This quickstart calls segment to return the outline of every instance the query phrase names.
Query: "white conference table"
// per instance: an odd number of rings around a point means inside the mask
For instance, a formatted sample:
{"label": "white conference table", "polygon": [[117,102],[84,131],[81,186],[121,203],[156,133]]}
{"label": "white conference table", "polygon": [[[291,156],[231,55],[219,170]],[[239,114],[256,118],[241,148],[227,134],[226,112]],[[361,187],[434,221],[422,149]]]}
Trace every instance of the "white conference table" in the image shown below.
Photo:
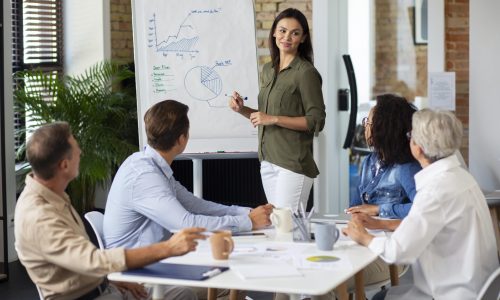
{"label": "white conference table", "polygon": [[[341,237],[332,251],[319,251],[314,243],[293,243],[291,234],[276,234],[273,229],[264,230],[266,237],[233,237],[235,244],[235,250],[226,261],[216,260],[212,258],[208,241],[201,241],[196,251],[187,254],[183,256],[168,258],[164,262],[199,265],[230,266],[247,262],[257,262],[259,268],[272,272],[274,268],[279,268],[283,263],[294,265],[302,275],[293,277],[273,277],[250,279],[244,279],[238,275],[236,271],[231,269],[211,278],[202,281],[130,275],[117,272],[108,275],[108,280],[146,283],[156,285],[171,285],[266,292],[290,294],[291,299],[299,298],[300,294],[315,296],[323,295],[334,289],[339,299],[347,299],[347,287],[345,282],[356,274],[362,278],[361,272],[367,265],[376,260],[377,256],[367,248],[359,245],[345,237]],[[324,255],[333,256],[341,258],[338,262],[332,263],[327,267],[314,265],[323,263],[313,263],[309,262],[301,263],[305,257]],[[278,248],[284,249],[289,248],[289,255],[281,256],[276,252],[266,254],[261,252],[254,254],[250,252],[246,253],[248,249],[267,249],[268,250]],[[261,257],[266,264],[259,263]],[[356,295],[365,299],[364,295]],[[358,283],[362,289],[363,283]]]}

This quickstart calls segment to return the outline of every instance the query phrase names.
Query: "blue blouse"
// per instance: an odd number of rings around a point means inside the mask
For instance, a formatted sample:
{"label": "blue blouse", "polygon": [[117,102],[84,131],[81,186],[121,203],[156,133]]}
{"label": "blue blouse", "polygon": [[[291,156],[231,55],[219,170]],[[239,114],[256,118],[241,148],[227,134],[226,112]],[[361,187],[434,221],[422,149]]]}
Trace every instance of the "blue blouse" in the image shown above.
{"label": "blue blouse", "polygon": [[363,204],[373,204],[379,206],[379,217],[388,218],[402,219],[407,215],[412,205],[416,192],[414,175],[421,170],[420,164],[416,161],[403,164],[381,165],[376,154],[372,153],[366,157],[362,164],[360,178],[360,183],[357,192],[357,196],[350,200],[350,207]]}

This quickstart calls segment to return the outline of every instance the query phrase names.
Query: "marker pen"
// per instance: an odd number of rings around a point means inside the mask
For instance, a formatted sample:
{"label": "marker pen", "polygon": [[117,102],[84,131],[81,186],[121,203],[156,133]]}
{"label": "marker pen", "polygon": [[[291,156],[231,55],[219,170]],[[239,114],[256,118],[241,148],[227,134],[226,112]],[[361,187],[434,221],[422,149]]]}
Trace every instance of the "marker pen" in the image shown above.
{"label": "marker pen", "polygon": [[[239,96],[244,100],[247,100],[249,98],[247,97],[243,97]],[[233,95],[225,94],[225,96],[230,97]]]}

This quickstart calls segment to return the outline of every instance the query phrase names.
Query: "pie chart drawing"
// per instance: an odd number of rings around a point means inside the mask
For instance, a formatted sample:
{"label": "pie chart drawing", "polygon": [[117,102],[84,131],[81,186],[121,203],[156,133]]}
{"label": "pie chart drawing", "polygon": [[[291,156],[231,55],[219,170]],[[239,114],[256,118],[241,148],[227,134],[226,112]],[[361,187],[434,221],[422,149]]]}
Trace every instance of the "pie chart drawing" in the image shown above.
{"label": "pie chart drawing", "polygon": [[215,98],[221,94],[222,88],[222,80],[217,72],[215,72],[212,68],[204,66],[196,66],[189,70],[186,74],[184,81],[185,88],[188,94],[193,98],[200,101],[207,101]]}

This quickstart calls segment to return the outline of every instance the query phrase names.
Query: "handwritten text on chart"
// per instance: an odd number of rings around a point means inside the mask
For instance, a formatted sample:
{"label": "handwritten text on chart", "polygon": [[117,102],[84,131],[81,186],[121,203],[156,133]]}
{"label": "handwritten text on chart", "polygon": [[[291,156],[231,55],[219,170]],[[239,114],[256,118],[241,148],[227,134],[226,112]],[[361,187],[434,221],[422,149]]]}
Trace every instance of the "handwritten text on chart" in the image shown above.
{"label": "handwritten text on chart", "polygon": [[152,92],[156,94],[162,94],[175,89],[175,78],[171,69],[169,65],[160,64],[162,65],[153,65],[151,75],[151,80]]}

